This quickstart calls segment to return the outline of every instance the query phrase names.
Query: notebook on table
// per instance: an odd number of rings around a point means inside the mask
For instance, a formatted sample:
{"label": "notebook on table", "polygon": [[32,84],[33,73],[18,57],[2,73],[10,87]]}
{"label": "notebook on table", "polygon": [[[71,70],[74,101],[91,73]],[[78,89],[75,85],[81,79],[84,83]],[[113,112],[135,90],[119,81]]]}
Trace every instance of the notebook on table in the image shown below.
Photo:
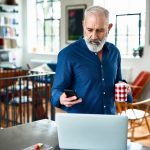
{"label": "notebook on table", "polygon": [[102,115],[84,114],[80,114],[56,113],[56,122],[58,134],[59,147],[62,149],[77,149],[100,150],[127,150],[127,140],[128,124],[128,120],[127,116],[109,115]]}

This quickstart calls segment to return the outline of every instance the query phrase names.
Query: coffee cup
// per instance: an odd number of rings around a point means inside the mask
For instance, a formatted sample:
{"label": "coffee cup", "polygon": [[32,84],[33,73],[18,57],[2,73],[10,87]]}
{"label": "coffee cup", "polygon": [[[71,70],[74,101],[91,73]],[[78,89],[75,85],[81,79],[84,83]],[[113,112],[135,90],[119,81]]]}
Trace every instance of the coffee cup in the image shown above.
{"label": "coffee cup", "polygon": [[127,100],[128,87],[127,83],[121,82],[119,82],[115,84],[115,101],[120,102],[126,102]]}

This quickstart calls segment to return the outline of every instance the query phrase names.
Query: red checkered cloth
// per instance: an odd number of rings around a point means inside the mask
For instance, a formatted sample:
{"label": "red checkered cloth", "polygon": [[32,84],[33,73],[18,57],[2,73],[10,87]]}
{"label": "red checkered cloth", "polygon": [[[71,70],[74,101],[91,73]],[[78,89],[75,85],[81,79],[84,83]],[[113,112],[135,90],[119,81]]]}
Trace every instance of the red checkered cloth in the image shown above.
{"label": "red checkered cloth", "polygon": [[123,102],[127,101],[127,84],[123,82],[118,82],[120,83],[116,83],[115,86],[115,101],[119,102]]}

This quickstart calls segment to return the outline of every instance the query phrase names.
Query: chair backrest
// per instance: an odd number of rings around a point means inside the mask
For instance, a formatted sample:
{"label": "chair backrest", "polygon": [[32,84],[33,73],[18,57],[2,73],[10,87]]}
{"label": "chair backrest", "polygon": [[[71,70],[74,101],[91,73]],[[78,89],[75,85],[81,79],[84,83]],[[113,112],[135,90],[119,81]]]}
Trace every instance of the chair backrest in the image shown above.
{"label": "chair backrest", "polygon": [[132,89],[132,94],[134,99],[138,99],[140,96],[145,86],[146,86],[150,79],[150,72],[146,71],[141,71],[135,79],[131,85]]}

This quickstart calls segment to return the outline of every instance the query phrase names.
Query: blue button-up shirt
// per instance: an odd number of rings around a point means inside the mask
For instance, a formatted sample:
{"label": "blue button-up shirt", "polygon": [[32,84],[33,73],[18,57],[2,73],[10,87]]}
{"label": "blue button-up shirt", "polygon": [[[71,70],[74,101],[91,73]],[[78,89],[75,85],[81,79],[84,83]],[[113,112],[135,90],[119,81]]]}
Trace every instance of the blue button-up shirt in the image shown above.
{"label": "blue button-up shirt", "polygon": [[[52,96],[51,101],[54,106],[59,107],[65,111],[75,113],[79,113],[102,114],[115,114],[116,109],[115,104],[115,95],[114,89],[115,85],[118,81],[122,80],[121,71],[121,59],[119,50],[111,43],[106,42],[103,48],[103,56],[100,62],[99,56],[95,53],[90,51],[87,46],[83,38],[82,38],[75,42],[71,44],[59,52],[55,80],[52,89]],[[60,96],[64,91],[64,89],[71,89],[75,90],[78,96],[82,98],[82,102],[71,107],[66,107],[60,104],[59,100]]]}

